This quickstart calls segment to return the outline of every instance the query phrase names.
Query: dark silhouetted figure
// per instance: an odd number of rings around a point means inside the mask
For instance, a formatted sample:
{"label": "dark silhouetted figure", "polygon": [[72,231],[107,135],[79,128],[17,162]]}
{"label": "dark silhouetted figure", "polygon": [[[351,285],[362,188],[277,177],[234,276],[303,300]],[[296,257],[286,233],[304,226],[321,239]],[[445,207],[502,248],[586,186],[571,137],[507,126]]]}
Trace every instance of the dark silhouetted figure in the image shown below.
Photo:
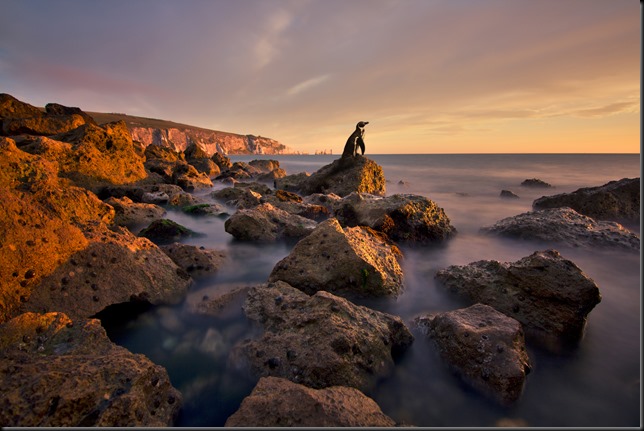
{"label": "dark silhouetted figure", "polygon": [[362,121],[357,123],[355,131],[351,134],[346,143],[342,154],[342,158],[349,157],[354,157],[357,153],[357,149],[359,145],[361,152],[363,156],[365,151],[364,136],[365,132],[363,127],[369,123]]}

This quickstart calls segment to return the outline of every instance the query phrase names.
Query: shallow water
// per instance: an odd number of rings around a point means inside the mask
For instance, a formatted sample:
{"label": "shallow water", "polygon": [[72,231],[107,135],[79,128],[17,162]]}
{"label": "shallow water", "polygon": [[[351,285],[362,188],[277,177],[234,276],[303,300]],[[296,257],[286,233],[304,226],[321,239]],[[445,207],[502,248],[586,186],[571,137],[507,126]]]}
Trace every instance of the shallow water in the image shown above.
{"label": "shallow water", "polygon": [[[445,245],[413,248],[402,247],[405,291],[399,298],[363,301],[359,304],[400,316],[406,323],[419,314],[451,310],[469,305],[449,295],[433,278],[436,271],[451,265],[461,265],[480,260],[515,261],[538,250],[554,248],[577,265],[598,284],[603,300],[589,313],[586,337],[573,353],[557,357],[527,345],[532,366],[522,398],[512,407],[502,408],[475,393],[448,371],[430,340],[413,330],[416,340],[399,361],[392,375],[382,380],[369,395],[397,422],[424,427],[487,427],[504,418],[516,419],[534,427],[634,427],[640,425],[640,255],[633,252],[577,249],[479,235],[479,228],[531,209],[532,201],[540,196],[574,191],[579,188],[602,185],[609,181],[640,176],[640,155],[370,155],[383,168],[387,179],[387,194],[410,193],[427,196],[444,209],[459,233]],[[259,334],[259,329],[242,315],[241,300],[232,303],[220,317],[199,316],[192,311],[197,302],[238,285],[251,285],[265,282],[274,265],[288,254],[293,244],[254,245],[235,241],[224,230],[224,218],[191,216],[169,208],[167,217],[204,235],[183,242],[227,251],[228,261],[215,276],[195,283],[182,305],[147,308],[123,324],[103,320],[111,340],[167,368],[172,382],[183,394],[184,405],[178,426],[222,426],[257,382],[228,364],[228,352],[237,341]],[[248,161],[260,158],[275,158],[288,173],[313,172],[338,156],[232,156],[232,161]],[[553,185],[554,189],[532,189],[519,186],[527,178],[538,178]],[[521,199],[508,200],[498,197],[501,189],[513,190]],[[639,234],[639,226],[628,227]]]}

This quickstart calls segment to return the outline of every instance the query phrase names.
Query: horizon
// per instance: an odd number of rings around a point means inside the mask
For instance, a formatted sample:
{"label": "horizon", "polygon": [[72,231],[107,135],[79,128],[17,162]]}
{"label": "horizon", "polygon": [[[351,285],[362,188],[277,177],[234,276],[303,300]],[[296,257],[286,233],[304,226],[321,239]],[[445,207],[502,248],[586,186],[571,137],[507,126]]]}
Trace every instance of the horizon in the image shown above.
{"label": "horizon", "polygon": [[231,133],[269,137],[299,152],[331,151],[339,155],[358,121],[369,121],[365,135],[366,154],[632,154],[641,153],[640,112],[640,56],[641,6],[630,0],[540,0],[532,3],[509,0],[350,0],[176,1],[155,0],[95,2],[78,0],[5,0],[0,18],[0,90],[37,107],[51,102],[77,107],[87,112],[122,113]]}

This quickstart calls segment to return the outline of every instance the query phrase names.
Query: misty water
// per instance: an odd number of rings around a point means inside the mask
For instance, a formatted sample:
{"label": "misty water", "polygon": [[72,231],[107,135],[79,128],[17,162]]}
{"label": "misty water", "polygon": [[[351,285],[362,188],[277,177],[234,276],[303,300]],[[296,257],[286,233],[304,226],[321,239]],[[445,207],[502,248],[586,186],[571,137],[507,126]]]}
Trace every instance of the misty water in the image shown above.
{"label": "misty water", "polygon": [[[425,427],[493,427],[502,419],[513,419],[534,427],[607,427],[640,426],[640,257],[638,252],[575,248],[481,235],[478,230],[503,218],[530,211],[533,200],[541,196],[574,191],[579,188],[602,185],[609,181],[640,176],[640,155],[368,155],[384,168],[388,194],[409,193],[426,196],[443,208],[459,233],[445,244],[422,247],[402,247],[405,292],[396,299],[365,300],[357,303],[402,317],[417,339],[398,361],[392,375],[380,380],[375,389],[367,394],[377,402],[385,413],[399,423]],[[449,371],[432,342],[413,328],[409,321],[420,314],[452,310],[470,305],[449,294],[434,279],[435,272],[450,265],[462,265],[479,260],[513,261],[551,247],[578,265],[599,287],[602,300],[589,314],[585,337],[576,350],[561,357],[527,345],[532,367],[521,399],[511,407],[501,407],[472,390]],[[246,319],[241,308],[243,298],[230,304],[217,318],[194,313],[195,303],[236,286],[265,283],[274,265],[291,251],[293,243],[257,244],[235,241],[224,229],[225,218],[195,217],[169,207],[167,217],[203,235],[182,242],[227,251],[227,261],[215,276],[195,283],[181,305],[152,307],[135,311],[124,323],[122,317],[133,310],[117,309],[118,319],[103,318],[110,339],[135,353],[142,353],[167,369],[173,385],[183,394],[184,404],[177,426],[222,426],[252,389],[258,379],[230,366],[227,355],[235,342],[261,334],[261,329]],[[265,158],[278,160],[287,173],[313,172],[338,156],[231,156],[233,162]],[[519,185],[527,178],[538,178],[553,185],[554,189],[530,189]],[[518,194],[520,199],[502,199],[499,195],[504,188]],[[639,224],[626,227],[639,234]]]}

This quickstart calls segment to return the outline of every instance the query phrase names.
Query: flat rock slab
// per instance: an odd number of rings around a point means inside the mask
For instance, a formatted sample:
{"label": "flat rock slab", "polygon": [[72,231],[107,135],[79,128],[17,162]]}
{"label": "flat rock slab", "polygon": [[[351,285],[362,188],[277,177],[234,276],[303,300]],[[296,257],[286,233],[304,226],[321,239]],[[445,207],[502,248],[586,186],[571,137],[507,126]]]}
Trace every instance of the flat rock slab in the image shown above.
{"label": "flat rock slab", "polygon": [[561,244],[574,247],[620,249],[626,249],[634,251],[640,251],[640,237],[616,222],[604,221],[597,221],[570,208],[563,207],[528,212],[500,220],[493,225],[481,228],[482,233],[498,235],[513,238]]}
{"label": "flat rock slab", "polygon": [[395,421],[385,415],[374,401],[354,388],[337,386],[321,389],[312,389],[285,379],[273,377],[262,377],[251,394],[243,400],[240,407],[225,423],[225,427],[386,427],[392,427],[396,425]]}
{"label": "flat rock slab", "polygon": [[403,289],[403,273],[398,261],[402,256],[397,247],[381,234],[367,227],[342,228],[336,219],[332,218],[321,223],[309,235],[298,242],[289,255],[276,264],[269,277],[269,281],[281,280],[309,294],[324,290],[344,296],[367,297],[373,296],[398,295]]}
{"label": "flat rock slab", "polygon": [[581,188],[573,192],[541,197],[533,202],[533,209],[538,210],[549,208],[570,207],[579,213],[593,218],[597,220],[606,220],[618,222],[639,223],[640,217],[640,178],[625,178],[618,181],[612,181],[598,187]]}
{"label": "flat rock slab", "polygon": [[71,321],[64,313],[24,313],[0,326],[0,392],[2,396],[0,403],[0,422],[5,426],[34,427],[113,427],[146,426],[159,427],[172,426],[182,404],[182,396],[171,384],[165,369],[153,363],[143,355],[135,354],[110,342],[98,319]]}
{"label": "flat rock slab", "polygon": [[520,323],[489,306],[481,304],[476,304],[468,308],[416,318],[415,323],[435,341],[442,357],[455,372],[474,388],[503,405],[510,405],[519,399],[523,391],[526,376],[531,370],[529,358],[525,348],[524,335]]}
{"label": "flat rock slab", "polygon": [[450,220],[442,208],[432,201],[422,196],[409,194],[400,194],[384,197],[377,196],[366,193],[352,193],[334,204],[334,214],[342,226],[367,226],[384,233],[390,238],[397,242],[416,243],[423,244],[443,241],[451,237],[456,233],[456,229],[450,224]]}
{"label": "flat rock slab", "polygon": [[322,388],[330,386],[350,386],[364,391],[372,387],[376,379],[388,375],[394,367],[394,357],[406,349],[413,341],[413,337],[400,318],[357,305],[324,291],[309,296],[283,282],[251,287],[243,307],[247,317],[262,324],[266,332],[258,339],[244,340],[234,348],[230,357],[231,361],[248,365],[254,375],[282,377],[313,388]]}
{"label": "flat rock slab", "polygon": [[563,257],[555,249],[536,252],[515,262],[480,261],[461,266],[452,266],[437,272],[436,277],[446,288],[473,302],[486,304],[522,323],[526,336],[543,347],[555,352],[559,352],[577,344],[583,336],[588,314],[601,300],[599,289],[592,279],[586,276],[578,266]]}

